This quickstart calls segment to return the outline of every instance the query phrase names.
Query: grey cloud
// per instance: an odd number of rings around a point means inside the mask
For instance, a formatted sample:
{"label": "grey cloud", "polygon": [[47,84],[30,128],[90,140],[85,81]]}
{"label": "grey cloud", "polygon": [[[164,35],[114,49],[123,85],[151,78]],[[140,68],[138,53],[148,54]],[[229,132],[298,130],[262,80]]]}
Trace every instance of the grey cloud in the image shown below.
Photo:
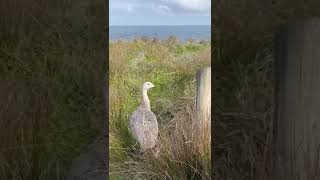
{"label": "grey cloud", "polygon": [[110,0],[110,8],[134,11],[138,11],[144,9],[151,9],[157,13],[164,14],[164,15],[181,14],[189,14],[206,15],[210,15],[210,11],[211,1],[209,0]]}

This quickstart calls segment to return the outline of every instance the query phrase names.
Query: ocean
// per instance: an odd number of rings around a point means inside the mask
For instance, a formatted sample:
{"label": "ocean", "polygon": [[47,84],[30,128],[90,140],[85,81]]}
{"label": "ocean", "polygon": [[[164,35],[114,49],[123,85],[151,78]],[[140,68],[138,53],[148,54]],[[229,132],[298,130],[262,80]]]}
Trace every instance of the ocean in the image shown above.
{"label": "ocean", "polygon": [[187,25],[183,26],[110,26],[109,31],[109,38],[111,41],[118,40],[132,40],[135,38],[143,36],[146,37],[154,38],[158,38],[162,40],[166,39],[172,35],[177,37],[180,41],[185,41],[191,38],[195,40],[210,40],[211,38],[211,26],[201,25]]}

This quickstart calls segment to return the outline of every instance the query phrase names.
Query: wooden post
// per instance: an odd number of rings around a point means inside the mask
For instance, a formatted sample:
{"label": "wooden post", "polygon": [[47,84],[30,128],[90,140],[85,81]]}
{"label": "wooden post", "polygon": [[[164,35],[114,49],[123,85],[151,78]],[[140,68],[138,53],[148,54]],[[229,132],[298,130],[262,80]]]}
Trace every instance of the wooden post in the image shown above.
{"label": "wooden post", "polygon": [[320,19],[311,19],[291,24],[280,30],[276,37],[276,46],[275,50],[276,62],[276,93],[275,124],[275,153],[276,157],[275,166],[275,173],[276,179],[306,180],[313,180],[320,179],[320,85]]}
{"label": "wooden post", "polygon": [[211,122],[211,75],[211,67],[207,67],[197,72],[197,90],[196,105],[197,109],[198,117],[202,124],[203,123],[208,123],[210,126]]}

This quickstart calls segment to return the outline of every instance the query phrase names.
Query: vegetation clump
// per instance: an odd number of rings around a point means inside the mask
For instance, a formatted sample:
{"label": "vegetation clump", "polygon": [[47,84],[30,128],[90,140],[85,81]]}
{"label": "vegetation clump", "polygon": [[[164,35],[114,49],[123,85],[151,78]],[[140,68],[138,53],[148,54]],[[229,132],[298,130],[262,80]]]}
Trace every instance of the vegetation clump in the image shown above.
{"label": "vegetation clump", "polygon": [[[110,175],[111,179],[140,179],[144,178],[159,179],[210,179],[211,175],[210,165],[211,163],[210,131],[209,127],[204,127],[200,130],[193,125],[196,121],[194,105],[195,103],[195,92],[196,88],[195,79],[196,71],[203,67],[210,66],[211,62],[210,43],[180,43],[176,41],[168,45],[168,42],[173,41],[173,36],[168,40],[158,42],[143,40],[145,41],[109,42],[110,46],[109,67],[110,71],[109,84],[109,158]],[[135,158],[134,147],[135,142],[131,136],[128,130],[129,117],[139,104],[141,91],[141,84],[146,81],[151,81],[156,87],[148,94],[151,102],[151,110],[156,114],[159,124],[160,138],[160,150],[159,157],[155,158],[150,152],[146,154],[138,160]],[[184,52],[177,51],[180,47]]]}

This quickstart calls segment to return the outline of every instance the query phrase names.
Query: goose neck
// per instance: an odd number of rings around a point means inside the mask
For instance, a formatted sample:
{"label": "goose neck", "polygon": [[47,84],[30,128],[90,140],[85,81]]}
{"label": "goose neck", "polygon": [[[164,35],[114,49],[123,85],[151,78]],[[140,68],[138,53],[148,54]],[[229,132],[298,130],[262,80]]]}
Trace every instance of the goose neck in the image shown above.
{"label": "goose neck", "polygon": [[150,110],[150,102],[147,94],[147,90],[142,90],[142,101],[141,106],[145,109]]}

